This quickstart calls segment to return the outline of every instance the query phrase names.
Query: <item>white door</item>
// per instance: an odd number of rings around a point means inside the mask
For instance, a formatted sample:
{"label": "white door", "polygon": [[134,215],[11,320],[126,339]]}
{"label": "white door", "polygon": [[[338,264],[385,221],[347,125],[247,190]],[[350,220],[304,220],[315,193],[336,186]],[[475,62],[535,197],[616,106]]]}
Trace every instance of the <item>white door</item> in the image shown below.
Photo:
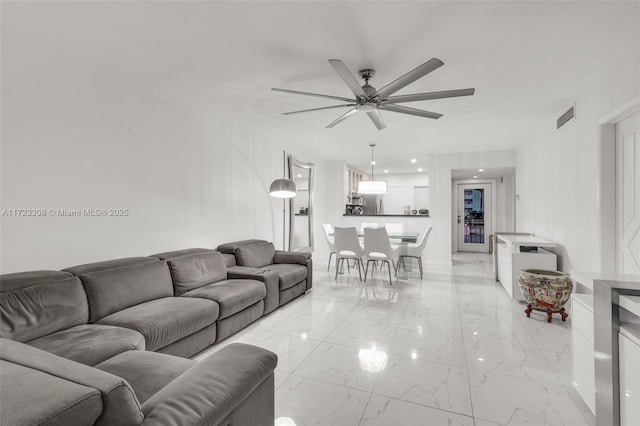
{"label": "white door", "polygon": [[489,237],[492,232],[491,226],[492,220],[492,185],[488,183],[484,184],[457,184],[457,227],[458,251],[467,252],[489,252]]}
{"label": "white door", "polygon": [[618,272],[622,274],[640,274],[640,112],[635,114],[617,124],[616,131],[617,177],[617,254]]}

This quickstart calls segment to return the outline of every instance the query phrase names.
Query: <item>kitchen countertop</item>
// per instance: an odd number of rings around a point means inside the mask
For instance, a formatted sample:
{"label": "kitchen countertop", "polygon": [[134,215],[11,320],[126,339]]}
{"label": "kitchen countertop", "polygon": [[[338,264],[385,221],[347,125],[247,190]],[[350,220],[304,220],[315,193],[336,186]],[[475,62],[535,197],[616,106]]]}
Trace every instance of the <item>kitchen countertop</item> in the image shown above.
{"label": "kitchen countertop", "polygon": [[362,214],[363,215],[357,214],[343,214],[343,216],[354,217],[417,217],[428,218],[431,216],[427,215],[417,215],[419,214],[414,215],[394,214],[380,214],[376,215]]}

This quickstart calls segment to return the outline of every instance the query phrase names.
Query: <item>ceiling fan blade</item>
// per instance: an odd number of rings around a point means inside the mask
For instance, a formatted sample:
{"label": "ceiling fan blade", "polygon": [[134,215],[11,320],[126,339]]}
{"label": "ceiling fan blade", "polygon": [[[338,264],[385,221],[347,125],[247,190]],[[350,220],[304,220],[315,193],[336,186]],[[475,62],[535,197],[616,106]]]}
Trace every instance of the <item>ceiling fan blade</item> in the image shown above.
{"label": "ceiling fan blade", "polygon": [[372,98],[377,96],[383,100],[388,96],[392,94],[445,64],[440,60],[436,58],[433,58],[402,76],[386,86],[371,95]]}
{"label": "ceiling fan blade", "polygon": [[398,105],[390,104],[386,104],[378,107],[385,110],[385,111],[389,111],[407,114],[423,117],[435,119],[439,119],[443,115],[441,114],[417,109]]}
{"label": "ceiling fan blade", "polygon": [[338,118],[325,127],[326,128],[331,128],[338,124],[347,118],[354,114],[358,112],[358,108],[357,106]]}
{"label": "ceiling fan blade", "polygon": [[353,99],[352,99],[341,97],[314,93],[297,91],[285,89],[275,88],[270,89],[273,91],[293,94],[325,98],[339,100],[347,102],[352,102],[355,100]]}
{"label": "ceiling fan blade", "polygon": [[349,87],[356,97],[366,97],[366,94],[360,85],[357,80],[342,61],[337,59],[330,59],[329,61],[330,63],[338,74],[346,84]]}
{"label": "ceiling fan blade", "polygon": [[378,130],[382,130],[386,128],[386,125],[379,111],[376,109],[377,110],[367,112],[367,114],[373,123],[374,123]]}
{"label": "ceiling fan blade", "polygon": [[392,96],[381,102],[383,104],[390,104],[419,101],[436,99],[457,97],[473,95],[475,91],[474,87],[469,89],[461,89],[415,94]]}
{"label": "ceiling fan blade", "polygon": [[337,105],[324,107],[309,109],[294,111],[282,113],[282,115],[288,115],[307,112],[323,110],[336,108],[352,106],[356,106],[358,104],[345,104],[341,105]]}

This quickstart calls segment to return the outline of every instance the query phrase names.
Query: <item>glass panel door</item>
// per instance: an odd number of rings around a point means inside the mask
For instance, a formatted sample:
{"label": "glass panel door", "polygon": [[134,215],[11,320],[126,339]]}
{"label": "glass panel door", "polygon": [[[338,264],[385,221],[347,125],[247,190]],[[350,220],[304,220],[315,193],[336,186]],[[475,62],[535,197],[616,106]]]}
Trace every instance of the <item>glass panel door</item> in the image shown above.
{"label": "glass panel door", "polygon": [[491,230],[491,184],[458,184],[458,210],[457,214],[458,234],[458,251],[488,252],[488,241]]}

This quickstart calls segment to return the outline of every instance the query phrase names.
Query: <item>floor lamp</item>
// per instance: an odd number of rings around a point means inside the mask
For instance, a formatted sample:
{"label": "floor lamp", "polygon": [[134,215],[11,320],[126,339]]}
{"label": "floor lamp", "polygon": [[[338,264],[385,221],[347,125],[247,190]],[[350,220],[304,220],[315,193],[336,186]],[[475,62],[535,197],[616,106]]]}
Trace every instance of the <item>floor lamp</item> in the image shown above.
{"label": "floor lamp", "polygon": [[286,178],[286,154],[283,150],[283,178],[277,179],[272,182],[270,188],[270,195],[275,198],[283,198],[283,251],[286,250],[286,200],[296,196],[296,186],[293,180]]}

